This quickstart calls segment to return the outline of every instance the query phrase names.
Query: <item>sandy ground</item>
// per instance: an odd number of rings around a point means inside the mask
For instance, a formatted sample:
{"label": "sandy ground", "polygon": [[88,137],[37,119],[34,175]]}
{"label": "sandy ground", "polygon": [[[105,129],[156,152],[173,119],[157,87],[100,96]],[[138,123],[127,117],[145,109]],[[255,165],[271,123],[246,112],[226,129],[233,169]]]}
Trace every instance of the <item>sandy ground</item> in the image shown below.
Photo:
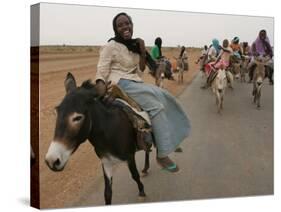
{"label": "sandy ground", "polygon": [[[100,163],[90,143],[86,142],[80,147],[70,159],[63,172],[56,173],[49,170],[44,161],[44,157],[47,151],[53,136],[55,124],[55,113],[54,109],[61,101],[65,94],[63,83],[67,72],[73,73],[79,86],[85,80],[90,79],[94,79],[98,57],[98,48],[94,48],[89,51],[78,51],[74,50],[70,52],[64,51],[40,51],[40,125],[39,142],[40,156],[39,160],[40,176],[40,197],[41,201],[40,208],[52,208],[63,207],[69,205],[73,202],[77,202],[82,192],[87,189],[87,185],[97,180],[95,176],[98,169],[100,169]],[[196,75],[198,71],[198,67],[194,63],[200,54],[200,50],[196,49],[188,49],[187,53],[189,58],[189,71],[184,73],[184,82],[181,86],[175,81],[164,80],[164,87],[177,97],[192,80]],[[171,59],[179,54],[179,48],[165,48],[162,54]],[[154,79],[150,76],[146,70],[143,75],[143,80],[149,83],[154,83]],[[177,78],[176,73],[174,78]]]}

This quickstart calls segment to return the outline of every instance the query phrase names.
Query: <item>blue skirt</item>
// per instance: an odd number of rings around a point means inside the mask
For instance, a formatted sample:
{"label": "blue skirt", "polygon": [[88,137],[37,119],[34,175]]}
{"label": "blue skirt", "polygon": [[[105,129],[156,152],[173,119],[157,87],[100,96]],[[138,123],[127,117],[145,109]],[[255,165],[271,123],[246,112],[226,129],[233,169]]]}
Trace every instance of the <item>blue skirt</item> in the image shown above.
{"label": "blue skirt", "polygon": [[167,156],[175,150],[179,145],[190,133],[191,128],[189,119],[179,104],[176,100],[175,97],[165,90],[153,85],[135,81],[124,79],[119,79],[118,85],[133,99],[139,104],[141,108],[149,114],[152,124],[152,128],[155,139],[157,150],[157,156],[161,158]]}

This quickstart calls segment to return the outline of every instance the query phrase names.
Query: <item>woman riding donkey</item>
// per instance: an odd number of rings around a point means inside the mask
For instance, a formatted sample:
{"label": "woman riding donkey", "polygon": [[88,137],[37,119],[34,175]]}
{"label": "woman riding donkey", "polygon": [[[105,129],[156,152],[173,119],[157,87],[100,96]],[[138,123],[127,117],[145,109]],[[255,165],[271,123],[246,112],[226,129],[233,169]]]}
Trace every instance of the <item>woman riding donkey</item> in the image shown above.
{"label": "woman riding donkey", "polygon": [[195,63],[196,64],[198,64],[199,62],[200,71],[204,72],[204,67],[206,60],[207,62],[208,47],[207,45],[204,45],[204,47],[202,51],[201,50],[201,54],[200,56]]}
{"label": "woman riding donkey", "polygon": [[160,166],[171,172],[175,172],[179,170],[178,166],[170,159],[168,155],[176,150],[179,145],[190,132],[190,124],[189,120],[179,104],[177,103],[175,98],[165,90],[153,85],[144,83],[139,75],[140,71],[144,71],[148,58],[148,54],[146,51],[144,41],[140,38],[133,39],[133,23],[131,17],[125,13],[120,13],[113,18],[113,28],[115,33],[115,37],[111,38],[107,44],[102,48],[97,68],[96,81],[96,85],[100,95],[104,96],[108,88],[108,81],[118,85],[131,98],[140,105],[143,110],[147,112],[151,120],[153,133],[157,150],[157,161]]}
{"label": "woman riding donkey", "polygon": [[[222,69],[226,70],[230,63],[230,57],[232,53],[232,49],[229,46],[229,42],[226,38],[223,42],[223,46],[220,46],[218,40],[216,39],[213,40],[213,45],[217,46],[217,48],[214,48],[211,62],[205,65],[205,69],[207,77],[207,80],[205,84],[200,88],[207,88],[210,84],[211,82],[214,78],[216,71],[216,69]],[[218,51],[219,49],[219,53],[217,57],[215,57],[215,51]]]}
{"label": "woman riding donkey", "polygon": [[151,48],[151,52],[150,52],[152,59],[158,63],[158,64],[162,62],[163,63],[165,63],[165,67],[164,74],[166,78],[170,80],[174,80],[173,74],[172,71],[172,65],[170,61],[164,56],[162,54],[162,39],[159,37],[158,36],[155,40],[154,44],[156,44]]}
{"label": "woman riding donkey", "polygon": [[185,46],[182,46],[181,49],[180,53],[178,58],[182,61],[183,61],[183,70],[188,71],[188,61],[187,63],[188,58]]}
{"label": "woman riding donkey", "polygon": [[253,74],[256,67],[254,57],[260,56],[265,57],[269,57],[270,61],[268,62],[266,75],[268,76],[271,86],[273,83],[272,74],[273,76],[273,59],[272,61],[273,56],[273,52],[269,39],[267,35],[266,30],[261,30],[259,33],[258,37],[256,39],[253,43],[251,47],[251,53],[252,57],[250,63],[248,64],[249,76],[249,84],[253,79]]}
{"label": "woman riding donkey", "polygon": [[238,38],[237,36],[233,38],[231,42],[230,46],[233,52],[233,58],[235,62],[239,62],[241,59],[242,51],[239,41],[240,41],[239,36]]}

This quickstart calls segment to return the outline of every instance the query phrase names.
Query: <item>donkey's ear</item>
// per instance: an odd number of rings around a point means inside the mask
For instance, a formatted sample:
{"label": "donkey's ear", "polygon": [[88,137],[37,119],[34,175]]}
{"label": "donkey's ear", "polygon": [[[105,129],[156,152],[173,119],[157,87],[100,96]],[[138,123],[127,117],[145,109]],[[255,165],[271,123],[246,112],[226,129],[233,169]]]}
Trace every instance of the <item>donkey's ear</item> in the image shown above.
{"label": "donkey's ear", "polygon": [[76,81],[73,75],[69,72],[66,77],[65,82],[64,80],[64,84],[66,92],[67,93],[69,93],[75,89],[76,89],[77,85],[76,86]]}

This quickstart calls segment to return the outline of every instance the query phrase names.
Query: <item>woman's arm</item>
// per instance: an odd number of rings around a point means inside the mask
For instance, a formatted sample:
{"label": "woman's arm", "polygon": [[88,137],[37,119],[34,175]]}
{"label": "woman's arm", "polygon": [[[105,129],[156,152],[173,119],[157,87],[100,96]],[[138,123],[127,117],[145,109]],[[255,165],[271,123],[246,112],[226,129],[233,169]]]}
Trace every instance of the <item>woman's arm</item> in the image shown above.
{"label": "woman's arm", "polygon": [[231,53],[231,51],[229,49],[222,47],[221,48],[224,52]]}
{"label": "woman's arm", "polygon": [[95,79],[96,83],[96,88],[99,95],[101,96],[105,95],[106,91],[106,87],[107,87],[106,83],[109,77],[111,69],[112,56],[113,48],[109,45],[105,45],[100,52],[100,55],[99,60],[97,66],[97,70]]}
{"label": "woman's arm", "polygon": [[102,48],[100,52],[99,60],[97,66],[97,70],[95,79],[97,83],[98,79],[99,80],[106,82],[110,74],[111,70],[111,66],[113,54],[112,55],[113,49],[113,47],[107,44],[107,45]]}
{"label": "woman's arm", "polygon": [[253,56],[258,56],[257,53],[256,48],[256,44],[254,42],[252,45],[252,52]]}
{"label": "woman's arm", "polygon": [[140,52],[140,57],[139,66],[141,71],[144,71],[145,70],[146,56],[146,52],[144,40],[143,41],[140,37],[139,39],[138,37],[137,42],[139,44]]}
{"label": "woman's arm", "polygon": [[269,42],[265,41],[264,42],[266,48],[266,52],[272,59],[273,55],[273,51],[271,46]]}

